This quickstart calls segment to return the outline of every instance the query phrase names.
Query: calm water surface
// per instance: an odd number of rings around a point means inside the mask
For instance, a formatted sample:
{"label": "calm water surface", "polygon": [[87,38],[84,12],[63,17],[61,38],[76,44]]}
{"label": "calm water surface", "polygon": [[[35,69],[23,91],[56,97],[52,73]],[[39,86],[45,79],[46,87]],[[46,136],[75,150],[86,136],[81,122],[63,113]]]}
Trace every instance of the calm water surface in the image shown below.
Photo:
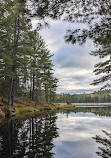
{"label": "calm water surface", "polygon": [[68,111],[67,110],[60,113],[51,114],[43,117],[38,117],[36,116],[32,118],[25,120],[6,121],[0,128],[0,158],[53,158],[51,157],[58,158],[110,158],[111,156],[111,134],[110,136],[111,130],[111,108],[76,108],[76,110]]}

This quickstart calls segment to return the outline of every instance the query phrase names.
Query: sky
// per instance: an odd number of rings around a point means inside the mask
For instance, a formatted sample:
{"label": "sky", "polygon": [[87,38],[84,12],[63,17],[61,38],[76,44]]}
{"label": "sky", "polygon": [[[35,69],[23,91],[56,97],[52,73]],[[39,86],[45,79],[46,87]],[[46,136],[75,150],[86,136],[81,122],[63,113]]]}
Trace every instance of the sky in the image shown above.
{"label": "sky", "polygon": [[[78,44],[73,45],[71,44],[66,43],[64,37],[66,34],[67,29],[74,28],[81,28],[86,27],[85,25],[81,24],[77,24],[66,22],[65,22],[58,20],[50,20],[49,18],[49,21],[50,27],[41,29],[40,33],[42,37],[45,41],[47,46],[50,51],[51,54],[54,54],[53,59],[54,67],[55,71],[55,75],[59,80],[57,91],[57,93],[68,93],[72,94],[77,93],[90,93],[100,88],[100,86],[96,86],[90,85],[93,81],[93,80],[99,78],[93,73],[94,67],[94,65],[98,63],[99,59],[89,54],[91,51],[95,49],[95,47],[92,40],[87,40],[85,44],[81,46]],[[36,27],[36,21],[33,21],[33,27]]]}

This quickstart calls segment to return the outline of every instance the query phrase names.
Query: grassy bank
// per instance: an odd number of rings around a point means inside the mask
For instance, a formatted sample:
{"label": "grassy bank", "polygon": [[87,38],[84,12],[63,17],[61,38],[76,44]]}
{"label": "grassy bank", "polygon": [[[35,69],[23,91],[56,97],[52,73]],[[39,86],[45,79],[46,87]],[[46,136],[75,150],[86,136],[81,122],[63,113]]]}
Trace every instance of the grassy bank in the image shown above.
{"label": "grassy bank", "polygon": [[38,114],[38,115],[41,114],[45,114],[45,113],[47,114],[54,111],[58,111],[64,109],[73,109],[76,107],[73,105],[67,105],[55,104],[51,104],[37,105],[35,107],[35,103],[30,101],[31,102],[27,102],[31,104],[30,105],[22,104],[16,104],[15,107],[16,114],[15,118],[21,118],[19,117],[29,116],[35,114],[33,115]]}

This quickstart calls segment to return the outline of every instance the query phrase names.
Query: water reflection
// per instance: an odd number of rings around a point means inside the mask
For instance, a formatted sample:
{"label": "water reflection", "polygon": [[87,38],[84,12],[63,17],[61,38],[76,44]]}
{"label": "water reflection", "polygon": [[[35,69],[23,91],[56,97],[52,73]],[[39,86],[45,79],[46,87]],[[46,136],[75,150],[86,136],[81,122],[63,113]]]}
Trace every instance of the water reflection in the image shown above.
{"label": "water reflection", "polygon": [[104,135],[103,136],[97,135],[94,137],[92,138],[95,139],[97,143],[101,144],[101,146],[97,148],[100,150],[96,152],[98,156],[101,156],[103,158],[111,158],[111,134],[105,131],[103,131]]}
{"label": "water reflection", "polygon": [[108,133],[111,129],[110,123],[111,121],[111,108],[104,107],[104,108],[99,107],[97,108],[79,108],[79,107],[74,110],[65,110],[61,113],[57,114],[58,117],[57,122],[57,126],[59,129],[59,136],[58,138],[54,140],[54,142],[56,146],[57,147],[53,148],[53,152],[57,154],[53,157],[56,158],[99,158],[99,157],[96,153],[96,152],[98,148],[98,144],[93,140],[91,139],[96,135],[101,135],[101,131],[104,130],[108,131]]}
{"label": "water reflection", "polygon": [[[58,158],[98,158],[104,154],[104,158],[109,158],[106,153],[110,152],[111,147],[107,145],[105,147],[105,143],[109,141],[110,144],[110,138],[108,134],[111,129],[110,122],[111,124],[111,108],[77,108],[74,110],[65,110],[54,115],[50,115],[43,117],[33,117],[29,119],[25,120],[7,121],[0,128],[0,158],[53,158],[51,157]],[[103,142],[99,149],[98,154],[95,153],[98,149],[98,144],[96,141],[100,143]],[[105,137],[102,137],[102,130],[108,131],[103,133],[107,136],[107,141]],[[94,137],[94,139],[91,138]]]}
{"label": "water reflection", "polygon": [[39,117],[31,118],[29,119],[24,121],[22,120],[17,121],[13,123],[13,121],[9,122],[7,120],[7,123],[1,128],[0,133],[0,158],[43,158],[51,158],[54,154],[52,151],[53,146],[54,148],[53,139],[54,138],[58,137],[56,122],[57,117],[54,115],[47,115],[49,116],[37,118]]}
{"label": "water reflection", "polygon": [[94,113],[95,115],[104,116],[109,116],[107,117],[111,116],[111,107],[76,107],[76,109],[72,110],[64,110],[63,113],[67,113],[67,118],[69,113],[70,116],[70,112],[79,113],[79,112],[88,113]]}

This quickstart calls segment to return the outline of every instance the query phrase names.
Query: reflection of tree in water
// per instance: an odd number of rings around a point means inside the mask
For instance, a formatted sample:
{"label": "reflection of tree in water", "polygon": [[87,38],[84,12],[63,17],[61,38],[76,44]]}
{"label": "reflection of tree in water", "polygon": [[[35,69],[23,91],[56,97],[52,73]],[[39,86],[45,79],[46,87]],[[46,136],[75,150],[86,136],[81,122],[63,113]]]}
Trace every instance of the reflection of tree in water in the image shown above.
{"label": "reflection of tree in water", "polygon": [[92,138],[96,140],[96,142],[101,144],[101,147],[98,147],[99,151],[97,152],[96,153],[103,158],[111,158],[111,134],[107,133],[109,132],[103,131],[105,135],[106,136],[101,137],[103,136],[99,136],[97,135],[94,137]]}
{"label": "reflection of tree in water", "polygon": [[0,134],[0,158],[23,158],[49,158],[53,157],[54,153],[52,151],[53,146],[54,148],[53,139],[54,138],[58,137],[57,129],[56,125],[56,121],[57,117],[55,116],[47,115],[49,116],[38,118],[39,117],[29,119],[29,120],[24,121],[20,121],[20,120],[13,123],[13,121],[12,120],[9,124],[7,121],[7,125],[4,125],[2,129],[1,127]]}
{"label": "reflection of tree in water", "polygon": [[63,113],[67,113],[67,115],[71,113],[69,112],[80,113],[78,112],[90,113],[94,113],[95,115],[104,116],[111,116],[111,107],[77,107],[73,110],[64,110]]}

